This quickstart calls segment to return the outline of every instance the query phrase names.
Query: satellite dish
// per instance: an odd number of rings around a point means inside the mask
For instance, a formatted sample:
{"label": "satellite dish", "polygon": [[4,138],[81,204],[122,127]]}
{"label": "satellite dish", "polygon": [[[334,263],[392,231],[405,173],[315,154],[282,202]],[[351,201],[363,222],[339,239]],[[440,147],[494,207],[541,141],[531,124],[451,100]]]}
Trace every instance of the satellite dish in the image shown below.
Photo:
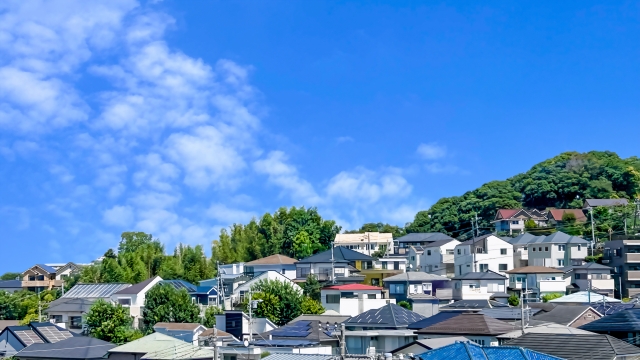
{"label": "satellite dish", "polygon": [[243,342],[244,346],[247,347],[249,346],[249,342],[246,338]]}

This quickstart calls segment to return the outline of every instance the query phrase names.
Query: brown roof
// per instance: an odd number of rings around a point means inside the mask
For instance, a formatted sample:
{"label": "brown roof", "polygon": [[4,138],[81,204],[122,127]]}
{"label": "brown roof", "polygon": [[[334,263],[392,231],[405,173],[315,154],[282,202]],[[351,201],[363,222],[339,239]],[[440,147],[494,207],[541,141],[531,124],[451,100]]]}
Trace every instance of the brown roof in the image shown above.
{"label": "brown roof", "polygon": [[500,219],[508,219],[510,218],[522,209],[499,209],[498,212],[499,216],[500,214]]}
{"label": "brown roof", "polygon": [[514,330],[513,325],[479,313],[464,313],[454,317],[416,331],[417,334],[447,334],[484,335],[500,335]]}
{"label": "brown roof", "polygon": [[188,330],[192,331],[196,329],[198,327],[203,325],[196,323],[177,323],[159,322],[154,325],[154,328],[158,327],[160,328],[164,328],[170,330]]}
{"label": "brown roof", "polygon": [[293,264],[297,262],[297,260],[280,254],[275,254],[270,256],[259,259],[249,262],[245,263],[245,265],[263,265],[284,264]]}
{"label": "brown roof", "polygon": [[577,223],[578,222],[586,222],[587,220],[586,216],[583,211],[582,209],[550,209],[549,214],[554,220],[558,221],[562,221],[562,218],[565,213],[572,213],[575,215]]}
{"label": "brown roof", "polygon": [[555,268],[546,267],[542,266],[526,266],[524,267],[517,268],[507,271],[505,271],[505,273],[512,274],[525,274],[546,273],[563,273],[563,271]]}
{"label": "brown roof", "polygon": [[[206,330],[199,335],[199,337],[203,337],[212,336],[214,331],[214,329],[212,328]],[[217,336],[220,337],[232,337],[233,335],[224,331],[218,329],[217,332]]]}

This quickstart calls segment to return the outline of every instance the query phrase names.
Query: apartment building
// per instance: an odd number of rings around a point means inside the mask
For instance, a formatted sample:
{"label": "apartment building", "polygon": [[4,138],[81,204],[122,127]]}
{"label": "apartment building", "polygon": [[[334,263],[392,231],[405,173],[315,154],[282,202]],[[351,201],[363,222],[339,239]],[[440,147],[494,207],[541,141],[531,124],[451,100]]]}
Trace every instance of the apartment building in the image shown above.
{"label": "apartment building", "polygon": [[526,266],[564,267],[573,264],[577,261],[582,261],[588,255],[587,250],[589,242],[577,236],[572,236],[562,232],[557,232],[550,235],[537,236],[529,233],[522,234],[514,238],[506,240],[513,246],[515,254],[513,261],[521,265],[526,261]]}
{"label": "apartment building", "polygon": [[616,294],[622,294],[622,297],[637,297],[640,292],[640,236],[617,236],[611,241],[604,243],[604,248],[602,262],[604,265],[609,266],[613,269],[614,285]]}
{"label": "apartment building", "polygon": [[487,234],[458,244],[454,248],[454,264],[455,278],[470,272],[479,272],[492,271],[504,275],[506,271],[513,269],[513,246],[508,242],[492,234]]}

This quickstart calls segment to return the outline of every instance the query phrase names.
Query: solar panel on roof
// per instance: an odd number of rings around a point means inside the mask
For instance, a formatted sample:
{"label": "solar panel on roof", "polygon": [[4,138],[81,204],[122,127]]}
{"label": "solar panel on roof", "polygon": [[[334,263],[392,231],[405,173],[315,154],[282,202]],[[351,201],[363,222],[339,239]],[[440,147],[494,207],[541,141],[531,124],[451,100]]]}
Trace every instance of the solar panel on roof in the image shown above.
{"label": "solar panel on roof", "polygon": [[38,330],[50,343],[54,343],[59,341],[64,340],[73,336],[69,331],[61,331],[54,326],[46,326],[44,327],[38,327]]}
{"label": "solar panel on roof", "polygon": [[27,346],[28,346],[35,343],[44,343],[44,341],[32,330],[20,330],[14,332],[17,337]]}

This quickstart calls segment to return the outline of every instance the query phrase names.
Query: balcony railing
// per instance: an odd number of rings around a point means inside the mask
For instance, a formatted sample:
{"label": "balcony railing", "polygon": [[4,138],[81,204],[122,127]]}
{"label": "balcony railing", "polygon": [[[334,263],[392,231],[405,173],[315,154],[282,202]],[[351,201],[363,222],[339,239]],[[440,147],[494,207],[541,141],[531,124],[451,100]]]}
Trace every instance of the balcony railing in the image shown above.
{"label": "balcony railing", "polygon": [[627,280],[640,280],[640,271],[627,271],[626,276]]}
{"label": "balcony railing", "polygon": [[55,287],[59,287],[63,285],[63,280],[37,280],[33,281],[22,281],[22,287],[47,287],[47,288],[51,286]]}
{"label": "balcony railing", "polygon": [[640,262],[640,253],[626,253],[625,256],[625,262],[630,263],[636,263]]}

